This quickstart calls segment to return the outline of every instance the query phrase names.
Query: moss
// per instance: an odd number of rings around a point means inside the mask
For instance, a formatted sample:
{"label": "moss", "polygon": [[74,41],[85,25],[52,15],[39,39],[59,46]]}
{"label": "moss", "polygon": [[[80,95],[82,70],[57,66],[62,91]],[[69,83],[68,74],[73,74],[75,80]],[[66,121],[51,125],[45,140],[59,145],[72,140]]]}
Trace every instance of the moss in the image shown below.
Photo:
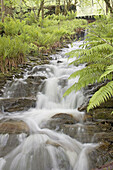
{"label": "moss", "polygon": [[92,114],[94,119],[104,119],[108,120],[109,119],[113,120],[113,115],[111,113],[113,109],[111,108],[97,108],[99,109],[95,109],[91,112],[90,113]]}

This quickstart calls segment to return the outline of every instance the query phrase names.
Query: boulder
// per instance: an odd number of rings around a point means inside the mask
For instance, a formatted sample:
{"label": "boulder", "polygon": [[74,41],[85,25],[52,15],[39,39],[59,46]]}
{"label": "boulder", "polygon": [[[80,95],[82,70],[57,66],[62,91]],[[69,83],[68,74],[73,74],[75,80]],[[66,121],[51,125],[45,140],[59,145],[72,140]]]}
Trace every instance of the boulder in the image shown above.
{"label": "boulder", "polygon": [[35,98],[29,97],[31,98],[14,98],[4,99],[0,99],[0,108],[2,112],[12,112],[23,111],[27,110],[32,107],[35,107],[36,105],[36,98]]}
{"label": "boulder", "polygon": [[0,134],[8,134],[6,133],[11,134],[17,134],[24,133],[29,134],[29,128],[26,123],[22,121],[12,120],[5,120],[3,121],[4,120],[0,121]]}
{"label": "boulder", "polygon": [[112,170],[113,168],[113,161],[112,163],[113,159],[113,145],[112,145],[108,142],[104,142],[106,143],[101,143],[99,147],[90,153],[89,156],[93,166],[93,169],[91,170],[108,170],[108,169]]}

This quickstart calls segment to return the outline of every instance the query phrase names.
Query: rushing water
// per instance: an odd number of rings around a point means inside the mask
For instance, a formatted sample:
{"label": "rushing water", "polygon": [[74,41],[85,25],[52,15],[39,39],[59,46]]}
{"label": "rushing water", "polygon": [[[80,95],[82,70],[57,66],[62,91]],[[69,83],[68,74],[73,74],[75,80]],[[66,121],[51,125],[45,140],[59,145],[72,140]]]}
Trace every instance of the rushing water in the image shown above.
{"label": "rushing water", "polygon": [[[65,53],[70,51],[74,49],[78,49],[81,42],[77,42],[73,44],[73,47],[69,45],[69,48],[64,48],[62,51],[55,55],[52,55],[53,60],[47,65],[39,66],[35,66],[31,71],[27,71],[24,75],[23,79],[15,79],[14,83],[10,83],[4,89],[4,98],[16,97],[15,96],[18,90],[18,86],[26,84],[26,79],[30,76],[42,76],[46,77],[40,86],[40,90],[37,94],[37,103],[36,108],[30,109],[28,111],[24,112],[10,114],[2,115],[1,119],[5,117],[7,118],[23,120],[29,126],[30,132],[29,136],[22,134],[18,135],[19,145],[5,156],[0,158],[0,170],[90,170],[90,164],[88,156],[88,153],[92,151],[96,145],[91,143],[82,143],[76,140],[65,134],[61,133],[45,128],[41,128],[43,123],[50,119],[53,116],[58,113],[64,113],[74,115],[75,119],[79,120],[80,124],[78,124],[78,134],[83,122],[84,113],[77,110],[77,109],[83,102],[84,98],[81,92],[72,92],[70,95],[63,98],[64,93],[73,83],[78,81],[78,77],[75,79],[67,80],[70,74],[84,67],[84,65],[77,66],[71,66],[67,65],[72,61],[72,59],[68,61]],[[0,140],[0,147],[6,144],[9,137],[9,134],[3,135],[1,133]],[[19,93],[21,97],[21,88]]]}

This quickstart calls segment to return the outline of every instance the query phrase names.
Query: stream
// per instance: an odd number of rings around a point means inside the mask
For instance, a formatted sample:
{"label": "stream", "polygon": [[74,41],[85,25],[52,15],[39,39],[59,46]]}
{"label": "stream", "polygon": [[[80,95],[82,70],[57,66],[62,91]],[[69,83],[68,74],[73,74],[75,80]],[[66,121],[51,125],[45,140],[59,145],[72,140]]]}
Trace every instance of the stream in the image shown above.
{"label": "stream", "polygon": [[[78,77],[74,79],[68,79],[69,76],[75,71],[82,69],[85,65],[74,66],[69,64],[73,59],[68,60],[68,56],[65,55],[66,53],[78,48],[83,43],[82,41],[73,43],[73,46],[69,45],[68,44],[69,48],[64,48],[59,52],[53,55],[51,55],[52,59],[49,64],[35,66],[30,70],[25,72],[22,78],[16,79],[15,77],[13,82],[8,82],[4,88],[4,92],[3,98],[9,99],[13,97],[24,97],[27,95],[23,92],[23,88],[27,83],[27,79],[31,76],[37,79],[40,77],[44,77],[37,90],[36,100],[36,107],[30,109],[26,111],[19,111],[11,113],[5,112],[3,107],[3,114],[0,115],[0,119],[1,121],[5,119],[10,120],[20,120],[26,123],[29,128],[29,134],[21,133],[17,135],[19,144],[10,151],[0,158],[0,170],[91,170],[91,164],[88,154],[93,151],[99,144],[93,143],[93,139],[85,143],[84,126],[84,112],[80,112],[76,109],[83,103],[84,99],[82,92],[71,92],[67,97],[63,97],[64,92],[73,84],[78,81]],[[47,124],[56,114],[63,114],[65,120],[65,115],[70,115],[75,121],[77,128],[77,133],[78,137],[77,139],[63,133],[63,131],[58,132],[58,125],[56,125],[56,129],[52,130],[52,129],[47,128]],[[7,142],[11,134],[0,134],[0,148],[4,147],[7,143]],[[28,89],[33,93],[34,88]]]}

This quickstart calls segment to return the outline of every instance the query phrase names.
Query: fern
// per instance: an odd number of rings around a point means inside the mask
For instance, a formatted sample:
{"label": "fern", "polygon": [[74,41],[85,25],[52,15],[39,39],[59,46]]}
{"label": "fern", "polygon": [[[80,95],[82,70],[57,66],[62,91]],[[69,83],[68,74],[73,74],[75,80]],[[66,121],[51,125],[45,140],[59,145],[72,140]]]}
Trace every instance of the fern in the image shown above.
{"label": "fern", "polygon": [[[101,75],[100,79],[104,78],[102,77],[106,77],[111,73],[113,73],[113,65],[109,65],[111,66],[108,66],[105,72]],[[112,76],[112,75],[111,74],[111,76]]]}
{"label": "fern", "polygon": [[96,22],[88,25],[88,34],[83,45],[81,45],[79,50],[74,50],[66,55],[70,55],[69,59],[70,58],[76,57],[74,61],[70,63],[70,65],[72,64],[76,65],[81,64],[86,64],[85,68],[76,72],[72,73],[70,77],[68,78],[75,78],[76,76],[80,76],[79,77],[78,83],[74,84],[74,86],[70,87],[71,90],[68,91],[64,94],[68,94],[72,89],[75,90],[75,91],[80,90],[85,87],[89,84],[97,83],[101,82],[105,80],[109,80],[110,81],[107,85],[103,87],[93,95],[93,96],[90,100],[88,108],[88,111],[93,108],[100,105],[101,103],[106,101],[107,100],[112,96],[113,92],[113,83],[112,81],[113,65],[110,64],[113,63],[113,29],[112,31],[113,25],[113,18],[111,17],[104,17],[100,18],[97,18]]}
{"label": "fern", "polygon": [[99,89],[92,97],[89,102],[89,106],[88,104],[87,111],[91,110],[89,109],[93,109],[93,108],[98,106],[102,103],[106,101],[112,97],[113,93],[113,81],[112,81],[108,83],[106,83],[108,84],[104,86]]}

